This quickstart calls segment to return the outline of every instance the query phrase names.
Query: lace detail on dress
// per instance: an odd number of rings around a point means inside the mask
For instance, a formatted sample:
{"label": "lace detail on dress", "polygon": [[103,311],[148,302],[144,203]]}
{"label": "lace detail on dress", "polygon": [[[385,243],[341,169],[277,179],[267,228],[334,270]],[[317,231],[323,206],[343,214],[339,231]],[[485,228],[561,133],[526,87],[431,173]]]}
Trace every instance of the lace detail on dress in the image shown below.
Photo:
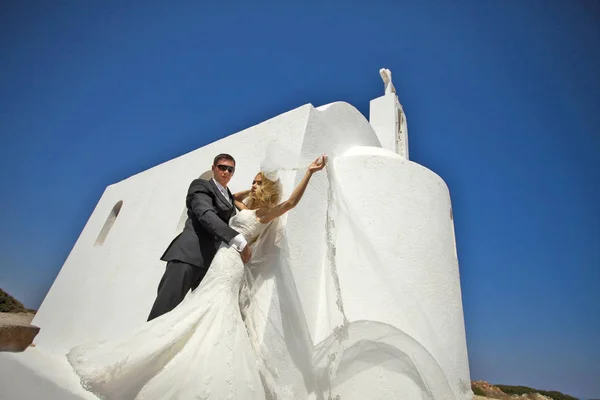
{"label": "lace detail on dress", "polygon": [[242,210],[231,218],[229,222],[230,227],[234,229],[243,235],[249,243],[254,243],[262,231],[263,231],[267,224],[263,224],[258,221],[256,217],[256,210],[244,209],[246,210]]}
{"label": "lace detail on dress", "polygon": [[[341,400],[339,395],[333,396],[332,389],[335,385],[336,371],[338,368],[344,348],[343,341],[348,338],[348,326],[349,322],[344,310],[341,291],[336,263],[335,228],[335,219],[334,221],[335,210],[334,206],[335,202],[335,196],[331,182],[333,180],[329,179],[327,194],[326,219],[325,225],[326,237],[326,254],[329,265],[329,269],[334,285],[336,300],[336,306],[342,318],[342,323],[333,328],[333,334],[336,340],[335,344],[332,348],[328,357],[329,363],[328,369],[329,387],[328,400]],[[329,177],[331,178],[333,172],[328,164],[326,170]]]}
{"label": "lace detail on dress", "polygon": [[[303,296],[295,286],[285,235],[282,235],[281,246],[277,240],[260,243],[274,231],[286,229],[280,227],[262,236],[257,244],[257,252],[271,254],[246,270],[249,282],[242,292],[241,307],[255,351],[267,399],[286,400],[312,398],[338,400],[348,392],[348,398],[356,398],[353,388],[363,389],[361,394],[364,399],[386,398],[378,381],[373,379],[371,367],[377,375],[384,374],[398,398],[417,398],[417,391],[423,400],[438,400],[454,399],[446,378],[437,361],[424,346],[401,329],[385,323],[371,320],[348,321],[345,312],[337,264],[340,254],[336,254],[336,244],[343,235],[335,229],[344,226],[343,238],[347,241],[347,233],[353,236],[363,252],[360,259],[374,271],[382,272],[382,266],[363,230],[357,215],[336,178],[334,164],[327,164],[328,189],[326,193],[325,232],[325,277],[319,295],[324,297],[318,313],[320,327],[329,328],[331,333],[317,343],[313,342],[303,310]],[[407,302],[403,307],[412,307],[413,303]],[[406,299],[405,291],[400,298]]]}
{"label": "lace detail on dress", "polygon": [[[151,399],[185,400],[190,399],[232,400],[237,399],[264,400],[265,396],[256,364],[256,359],[238,305],[238,296],[245,269],[238,252],[227,244],[222,244],[199,287],[172,311],[142,325],[126,336],[114,340],[92,343],[75,347],[67,356],[69,361],[81,379],[82,386],[104,400]],[[243,210],[231,219],[230,225],[250,241],[259,236],[266,226],[256,220],[255,210]]]}

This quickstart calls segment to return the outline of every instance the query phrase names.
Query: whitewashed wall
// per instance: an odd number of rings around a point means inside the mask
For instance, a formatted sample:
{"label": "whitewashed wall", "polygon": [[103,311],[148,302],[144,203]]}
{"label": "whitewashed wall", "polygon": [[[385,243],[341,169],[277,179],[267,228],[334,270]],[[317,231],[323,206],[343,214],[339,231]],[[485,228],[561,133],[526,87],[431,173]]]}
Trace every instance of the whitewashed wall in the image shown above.
{"label": "whitewashed wall", "polygon": [[[455,393],[463,393],[469,379],[458,265],[455,251],[448,190],[440,177],[423,167],[381,147],[384,140],[387,148],[392,145],[389,135],[379,137],[367,120],[348,103],[334,103],[317,109],[308,104],[162,164],[108,187],[101,198],[33,321],[41,330],[36,340],[37,350],[63,354],[74,345],[91,340],[117,337],[146,320],[165,266],[160,257],[179,229],[189,183],[210,168],[214,156],[224,151],[236,157],[237,171],[230,184],[232,191],[247,189],[257,171],[268,145],[273,142],[308,159],[325,152],[336,158],[336,169],[357,211],[356,219],[365,227],[365,234],[372,238],[382,263],[380,271],[389,277],[389,282],[382,283],[378,274],[353,264],[352,256],[344,256],[344,249],[352,246],[343,235],[339,238],[338,264],[348,266],[340,270],[340,284],[347,300],[346,311],[351,320],[371,319],[396,325],[420,340],[447,373],[447,378]],[[319,305],[319,295],[322,291],[327,180],[324,173],[315,175],[300,205],[289,214],[286,227],[296,285],[305,300],[304,307],[313,339],[317,341],[328,334]],[[406,309],[384,290],[386,285],[394,285],[394,279],[401,281],[420,306],[409,311],[420,314],[419,318],[406,317]],[[112,210],[119,201],[124,202],[102,246],[94,244]],[[284,191],[287,195],[301,177],[302,173],[284,182]],[[424,329],[418,321],[427,321],[432,330]],[[350,393],[360,388],[344,388]]]}
{"label": "whitewashed wall", "polygon": [[[350,321],[373,320],[387,323],[404,331],[424,345],[445,373],[456,398],[461,398],[470,388],[470,384],[458,263],[456,253],[449,192],[443,180],[433,172],[390,151],[378,148],[357,147],[335,161],[337,177],[355,212],[355,223],[369,241],[378,259],[355,253],[357,237],[343,234],[350,231],[345,225],[338,226],[337,261],[340,284],[345,301],[344,307]],[[383,383],[376,387],[384,393],[396,386]],[[356,392],[359,388],[348,388]]]}
{"label": "whitewashed wall", "polygon": [[[62,352],[80,342],[95,339],[116,337],[136,325],[145,321],[155,298],[157,286],[167,264],[159,258],[178,232],[178,227],[185,205],[185,195],[191,181],[210,169],[214,156],[222,152],[230,153],[236,158],[237,170],[230,184],[231,191],[235,191],[249,188],[263,158],[265,149],[272,140],[298,153],[312,105],[306,105],[138,174],[108,187],[105,191],[43,302],[33,322],[42,329],[34,341],[41,348]],[[115,204],[123,200],[120,212],[103,245],[95,246],[96,239]]]}

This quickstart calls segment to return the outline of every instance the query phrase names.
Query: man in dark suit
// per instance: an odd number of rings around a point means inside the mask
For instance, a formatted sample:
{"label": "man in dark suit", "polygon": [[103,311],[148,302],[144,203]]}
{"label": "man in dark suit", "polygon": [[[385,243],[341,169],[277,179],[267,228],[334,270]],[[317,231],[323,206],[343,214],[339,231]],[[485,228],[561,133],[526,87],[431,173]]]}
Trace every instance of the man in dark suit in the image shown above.
{"label": "man in dark suit", "polygon": [[147,321],[149,321],[172,310],[184,299],[189,290],[193,290],[198,286],[205,275],[221,243],[227,243],[239,251],[245,264],[251,257],[250,249],[244,237],[228,225],[228,221],[236,212],[233,197],[227,186],[235,171],[235,160],[229,154],[220,154],[215,157],[212,168],[214,178],[208,181],[201,179],[196,179],[191,183],[187,193],[186,202],[188,216],[183,232],[173,240],[160,260],[167,261],[166,270],[159,284],[157,296]]}

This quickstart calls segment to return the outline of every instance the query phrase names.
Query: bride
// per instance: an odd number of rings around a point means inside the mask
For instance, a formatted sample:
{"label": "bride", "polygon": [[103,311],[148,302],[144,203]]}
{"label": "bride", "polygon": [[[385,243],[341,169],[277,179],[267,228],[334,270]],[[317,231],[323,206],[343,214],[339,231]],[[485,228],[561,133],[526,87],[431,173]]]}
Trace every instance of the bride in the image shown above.
{"label": "bride", "polygon": [[[184,299],[182,303],[170,312],[144,324],[126,336],[116,340],[89,343],[75,347],[66,355],[85,388],[103,399],[227,399],[264,400],[266,396],[261,377],[258,359],[240,310],[239,294],[246,271],[238,252],[226,244],[222,244],[200,286]],[[302,197],[312,175],[325,167],[328,158],[324,155],[311,163],[301,181],[287,200],[280,203],[276,184],[260,173],[256,176],[251,190],[236,195],[236,205],[242,210],[230,220],[230,225],[245,236],[249,243],[255,242],[281,216],[296,206]],[[250,195],[247,205],[240,201],[244,195]]]}

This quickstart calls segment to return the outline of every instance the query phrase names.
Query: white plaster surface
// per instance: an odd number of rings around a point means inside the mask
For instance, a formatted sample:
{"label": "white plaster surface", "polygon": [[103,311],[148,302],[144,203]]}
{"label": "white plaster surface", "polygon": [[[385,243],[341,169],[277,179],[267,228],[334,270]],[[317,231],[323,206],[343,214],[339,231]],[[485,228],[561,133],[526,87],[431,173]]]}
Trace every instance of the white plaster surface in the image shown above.
{"label": "white plaster surface", "polygon": [[424,345],[446,373],[449,383],[457,398],[470,384],[458,264],[455,249],[453,225],[450,216],[451,204],[448,189],[440,177],[424,167],[385,149],[356,147],[336,161],[337,177],[346,197],[356,212],[354,221],[372,245],[377,258],[355,253],[357,237],[343,234],[351,229],[343,225],[338,226],[337,261],[340,284],[344,297],[345,312],[350,320],[373,320],[388,323],[408,333]]}
{"label": "white plaster surface", "polygon": [[409,159],[408,138],[408,133],[406,117],[400,104],[396,94],[391,92],[370,101],[370,109],[369,120],[381,143],[381,147],[385,148],[397,153],[405,158]]}
{"label": "white plaster surface", "polygon": [[[274,140],[283,147],[298,151],[309,113],[315,109],[310,105],[306,105],[150,169],[107,187],[45,299],[32,323],[42,329],[34,341],[39,348],[60,349],[64,351],[83,341],[116,337],[145,321],[155,298],[157,286],[166,266],[160,257],[180,228],[179,223],[185,204],[185,196],[190,182],[210,168],[214,156],[222,152],[231,153],[236,159],[238,168],[229,187],[234,191],[248,188],[259,167],[267,145]],[[123,205],[117,218],[103,245],[93,246],[97,236],[115,204],[122,199]]]}
{"label": "white plaster surface", "polygon": [[[335,167],[356,212],[357,221],[374,244],[380,262],[358,266],[352,252],[354,238],[339,235],[337,265],[347,314],[351,320],[371,319],[398,326],[421,342],[443,368],[455,394],[469,379],[461,296],[448,189],[442,179],[432,172],[394,153],[387,136],[379,133],[352,105],[339,102],[316,108],[308,104],[162,164],[107,187],[45,299],[32,323],[42,329],[35,340],[37,347],[21,354],[0,356],[0,384],[10,393],[29,393],[23,377],[27,370],[33,380],[50,393],[55,385],[76,398],[85,398],[63,356],[73,346],[85,341],[117,337],[146,320],[165,266],[159,258],[179,230],[186,192],[190,182],[209,169],[215,154],[225,152],[234,155],[238,167],[230,185],[232,192],[248,188],[271,142],[309,159],[327,152],[335,161]],[[311,334],[315,342],[329,333],[319,305],[319,294],[324,284],[323,268],[325,255],[324,226],[328,183],[325,174],[315,174],[301,204],[287,216],[286,232],[290,246],[291,265],[297,287],[302,296]],[[117,201],[123,201],[123,206],[102,246],[94,246],[97,236]],[[283,182],[284,194],[289,194],[304,172]],[[382,389],[387,388],[385,374],[375,369],[372,377]],[[399,395],[405,396],[415,390],[408,381]],[[399,297],[393,287],[397,284],[407,290]],[[351,393],[361,388],[349,386],[342,390]]]}
{"label": "white plaster surface", "polygon": [[0,399],[5,400],[84,400],[97,399],[97,397],[82,388],[76,375],[64,356],[47,351],[41,351],[34,348],[30,348],[22,353],[0,353]]}
{"label": "white plaster surface", "polygon": [[381,143],[381,147],[396,152],[396,132],[397,128],[396,121],[395,94],[391,93],[377,98],[370,101],[370,107],[369,120]]}

